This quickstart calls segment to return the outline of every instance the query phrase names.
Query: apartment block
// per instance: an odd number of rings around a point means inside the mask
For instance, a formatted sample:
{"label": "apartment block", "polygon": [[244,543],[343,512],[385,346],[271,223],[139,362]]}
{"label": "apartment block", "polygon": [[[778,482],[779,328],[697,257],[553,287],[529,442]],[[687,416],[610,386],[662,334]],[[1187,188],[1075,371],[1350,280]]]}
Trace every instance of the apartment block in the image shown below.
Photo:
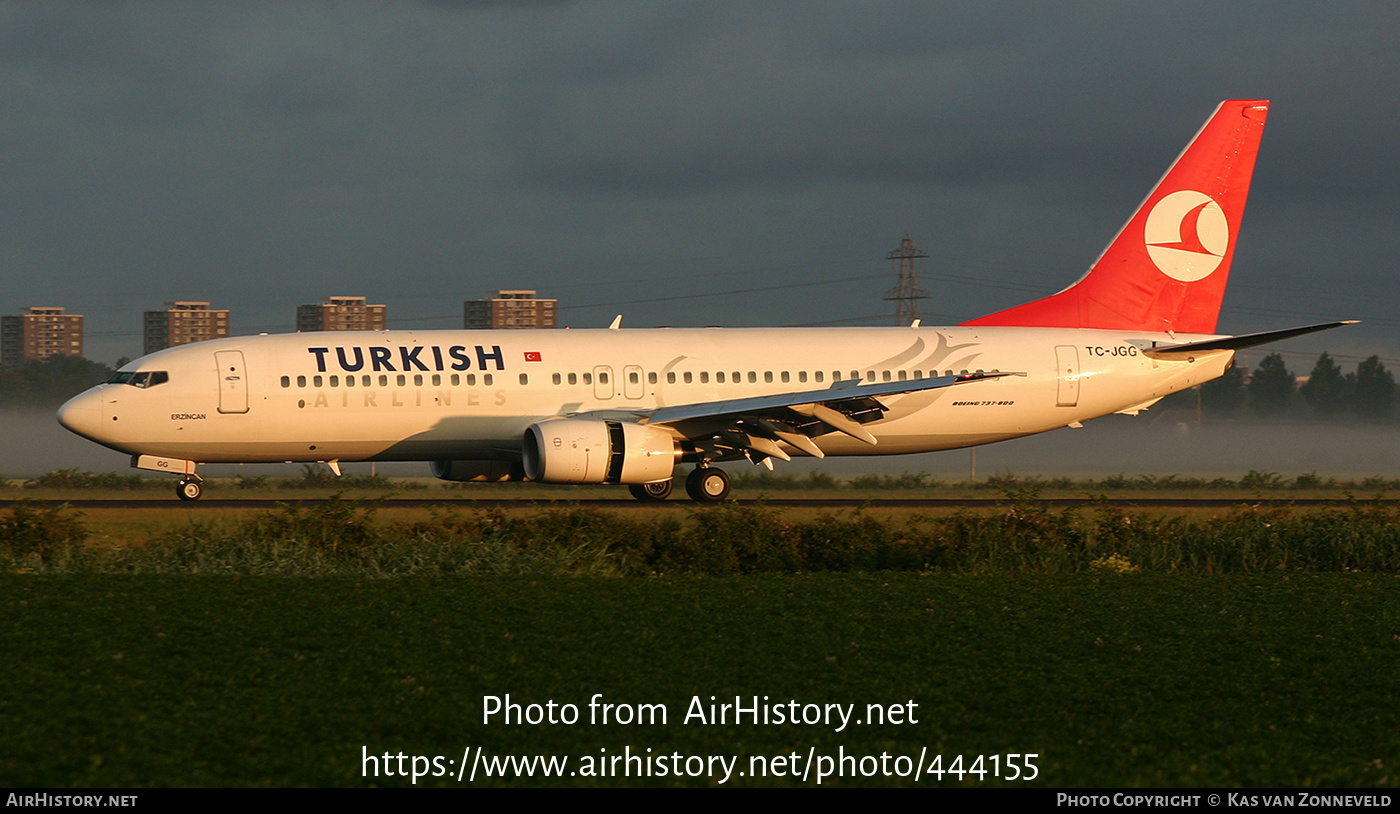
{"label": "apartment block", "polygon": [[464,328],[469,329],[534,329],[555,328],[557,324],[557,299],[537,299],[535,290],[501,290],[490,292],[488,298],[464,301]]}
{"label": "apartment block", "polygon": [[143,325],[143,352],[147,354],[167,348],[215,338],[229,336],[229,310],[209,310],[210,302],[184,301],[166,302],[166,310],[144,312]]}
{"label": "apartment block", "polygon": [[356,330],[360,331],[385,330],[387,326],[386,306],[382,304],[366,304],[366,298],[361,296],[334,296],[321,299],[319,303],[297,306],[297,330],[303,332],[313,331]]}
{"label": "apartment block", "polygon": [[64,314],[63,307],[29,307],[21,314],[0,316],[0,367],[16,367],[29,361],[64,355],[81,357],[83,353],[83,315]]}

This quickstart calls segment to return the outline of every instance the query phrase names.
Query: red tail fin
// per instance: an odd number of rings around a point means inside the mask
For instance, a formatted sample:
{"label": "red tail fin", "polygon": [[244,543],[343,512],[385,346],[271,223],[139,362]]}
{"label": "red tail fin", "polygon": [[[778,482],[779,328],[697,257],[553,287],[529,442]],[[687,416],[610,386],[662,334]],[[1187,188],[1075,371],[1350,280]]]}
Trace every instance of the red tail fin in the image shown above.
{"label": "red tail fin", "polygon": [[970,326],[1061,327],[1214,333],[1267,112],[1268,100],[1231,100],[1222,103],[1084,277],[1058,294],[964,323]]}

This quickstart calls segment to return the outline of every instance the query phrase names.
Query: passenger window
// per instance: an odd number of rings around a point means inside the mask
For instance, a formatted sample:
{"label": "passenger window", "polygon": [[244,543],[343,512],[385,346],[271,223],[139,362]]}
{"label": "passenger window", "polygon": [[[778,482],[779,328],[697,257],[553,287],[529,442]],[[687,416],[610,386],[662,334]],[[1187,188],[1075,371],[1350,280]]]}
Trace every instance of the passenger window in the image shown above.
{"label": "passenger window", "polygon": [[329,382],[330,386],[334,388],[339,386],[339,375],[333,375],[329,377]]}
{"label": "passenger window", "polygon": [[281,376],[281,386],[284,388],[290,388],[290,376]]}
{"label": "passenger window", "polygon": [[790,380],[790,376],[788,371],[783,371],[781,374],[781,381],[784,383],[788,383]]}
{"label": "passenger window", "polygon": [[892,380],[891,371],[885,369],[882,373],[882,381],[886,382],[890,382]]}
{"label": "passenger window", "polygon": [[764,375],[764,379],[765,383],[772,383],[774,380],[773,373],[770,371],[765,371]]}
{"label": "passenger window", "polygon": [[380,388],[381,387],[388,387],[388,378],[386,374],[381,374],[378,378]]}
{"label": "passenger window", "polygon": [[422,386],[423,382],[423,378],[421,374],[415,374],[414,379],[414,386]]}
{"label": "passenger window", "polygon": [[450,384],[453,386],[459,386],[461,380],[459,374],[453,373],[450,378]]}
{"label": "passenger window", "polygon": [[898,381],[908,381],[908,372],[904,370],[900,370],[898,373]]}
{"label": "passenger window", "polygon": [[318,387],[318,388],[323,386],[323,377],[319,375],[313,376],[313,386]]}
{"label": "passenger window", "polygon": [[568,384],[573,385],[577,384],[577,374],[570,372],[567,377]]}
{"label": "passenger window", "polygon": [[657,384],[658,380],[658,375],[654,372],[650,372],[648,375],[648,384]]}
{"label": "passenger window", "polygon": [[801,383],[806,383],[808,380],[808,375],[806,371],[799,371],[798,376],[798,381]]}
{"label": "passenger window", "polygon": [[493,383],[493,375],[488,373],[483,375],[483,382],[485,386],[491,386]]}
{"label": "passenger window", "polygon": [[582,377],[584,384],[588,385],[592,384],[592,373],[584,373]]}
{"label": "passenger window", "polygon": [[815,382],[820,383],[824,381],[824,373],[821,371],[815,371],[814,376]]}
{"label": "passenger window", "polygon": [[709,373],[706,371],[702,371],[700,374],[700,383],[709,383]]}
{"label": "passenger window", "polygon": [[522,373],[519,376],[519,383],[522,385],[528,385],[528,374]]}
{"label": "passenger window", "polygon": [[719,371],[716,375],[716,379],[717,383],[726,383],[726,375],[723,371]]}
{"label": "passenger window", "polygon": [[371,376],[367,374],[362,376],[361,384],[365,387],[370,387],[372,382]]}
{"label": "passenger window", "polygon": [[629,382],[633,384],[640,384],[640,379],[638,373],[634,372],[629,372]]}
{"label": "passenger window", "polygon": [[398,374],[396,379],[397,385],[401,387],[406,385],[406,377],[402,374]]}
{"label": "passenger window", "polygon": [[466,379],[466,384],[469,386],[476,386],[476,378],[475,374],[467,374]]}
{"label": "passenger window", "polygon": [[667,384],[676,384],[676,374],[673,372],[668,372],[667,377]]}
{"label": "passenger window", "polygon": [[692,383],[692,372],[688,371],[684,373],[684,383],[688,384]]}
{"label": "passenger window", "polygon": [[606,372],[600,372],[598,375],[600,385],[609,383],[609,374]]}
{"label": "passenger window", "polygon": [[562,384],[562,379],[561,374],[555,372],[552,376],[552,380],[553,384],[558,385]]}
{"label": "passenger window", "polygon": [[434,374],[432,377],[432,385],[436,387],[441,385],[441,374]]}
{"label": "passenger window", "polygon": [[352,375],[345,377],[345,387],[354,387],[356,384],[356,378]]}
{"label": "passenger window", "polygon": [[303,375],[297,377],[297,385],[300,389],[306,387],[307,383],[306,377]]}

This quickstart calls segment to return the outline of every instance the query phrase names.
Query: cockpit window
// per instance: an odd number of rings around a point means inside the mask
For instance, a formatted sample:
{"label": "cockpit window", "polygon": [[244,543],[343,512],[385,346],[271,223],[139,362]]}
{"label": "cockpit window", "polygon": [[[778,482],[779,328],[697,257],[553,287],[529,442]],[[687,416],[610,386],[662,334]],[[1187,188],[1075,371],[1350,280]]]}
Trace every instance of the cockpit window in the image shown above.
{"label": "cockpit window", "polygon": [[169,380],[168,371],[140,371],[138,372],[119,372],[113,375],[107,382],[112,383],[124,383],[143,389],[156,386],[165,383]]}

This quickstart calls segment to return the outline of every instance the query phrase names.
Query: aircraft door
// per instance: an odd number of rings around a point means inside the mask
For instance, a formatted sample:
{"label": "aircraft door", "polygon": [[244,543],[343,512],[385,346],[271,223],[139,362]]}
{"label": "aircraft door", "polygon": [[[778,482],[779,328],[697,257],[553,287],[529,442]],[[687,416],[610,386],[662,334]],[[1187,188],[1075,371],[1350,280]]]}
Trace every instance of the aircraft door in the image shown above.
{"label": "aircraft door", "polygon": [[226,414],[240,414],[248,412],[247,378],[242,351],[219,351],[214,354],[218,376],[219,392],[219,401],[218,412]]}
{"label": "aircraft door", "polygon": [[625,398],[632,400],[642,399],[644,393],[643,374],[642,367],[635,365],[629,365],[624,368],[623,377],[623,387]]}
{"label": "aircraft door", "polygon": [[1082,371],[1079,364],[1077,346],[1056,346],[1056,353],[1058,373],[1058,383],[1057,406],[1063,406],[1072,407],[1077,406],[1079,394],[1079,385]]}
{"label": "aircraft door", "polygon": [[593,369],[594,379],[594,394],[596,399],[603,400],[607,400],[612,398],[614,394],[614,385],[612,381],[612,368],[609,366],[597,366]]}

